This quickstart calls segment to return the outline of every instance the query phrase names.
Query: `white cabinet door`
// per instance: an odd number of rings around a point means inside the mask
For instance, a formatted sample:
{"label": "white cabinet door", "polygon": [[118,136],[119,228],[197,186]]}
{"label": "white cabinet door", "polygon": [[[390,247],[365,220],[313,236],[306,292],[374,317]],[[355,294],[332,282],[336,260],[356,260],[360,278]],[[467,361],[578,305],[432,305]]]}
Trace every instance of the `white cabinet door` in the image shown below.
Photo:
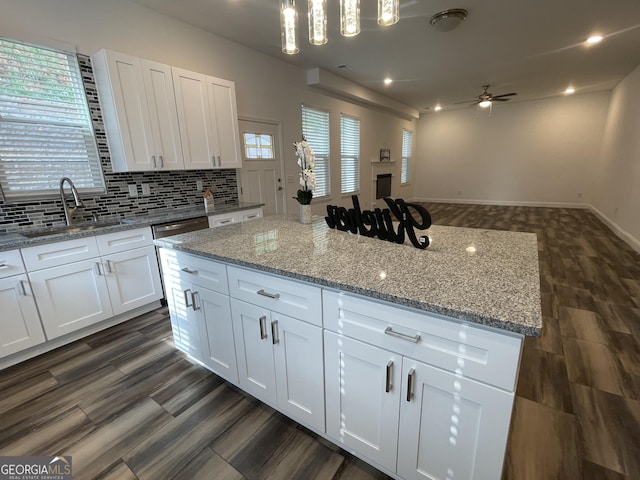
{"label": "white cabinet door", "polygon": [[231,298],[231,303],[236,354],[238,364],[239,384],[244,390],[258,398],[275,405],[277,401],[276,379],[270,325],[271,317],[269,310]]}
{"label": "white cabinet door", "polygon": [[194,299],[192,308],[198,313],[198,320],[201,334],[202,352],[201,361],[212,370],[234,384],[238,384],[238,372],[235,349],[233,327],[229,297],[200,286],[193,286]]}
{"label": "white cabinet door", "polygon": [[194,311],[192,307],[193,301],[191,284],[180,280],[179,274],[171,271],[167,271],[163,263],[166,296],[171,320],[175,347],[198,361],[202,361],[202,343],[200,337],[200,329],[198,323],[198,316]]}
{"label": "white cabinet door", "polygon": [[148,304],[162,298],[163,294],[157,263],[155,247],[147,246],[102,257],[103,269],[107,283],[112,306],[114,314],[120,314]]}
{"label": "white cabinet door", "polygon": [[159,170],[183,170],[184,166],[178,123],[178,119],[171,67],[167,65],[141,59],[141,65],[144,88],[149,116],[153,143],[152,158],[153,168]]}
{"label": "white cabinet door", "polygon": [[96,258],[45,269],[28,273],[46,334],[49,340],[66,334],[109,318],[113,315],[103,268],[99,258]]}
{"label": "white cabinet door", "polygon": [[275,362],[278,406],[282,412],[296,419],[321,431],[325,432],[325,412],[323,376],[323,345],[321,328],[272,311],[271,316],[270,330]]}
{"label": "white cabinet door", "polygon": [[216,166],[220,168],[242,168],[242,156],[240,150],[238,121],[236,101],[235,84],[231,81],[211,77],[207,77],[208,93],[212,118],[215,117],[215,124],[217,128],[218,147],[218,156]]}
{"label": "white cabinet door", "polygon": [[140,59],[116,52],[101,50],[92,59],[108,143],[114,172],[137,171],[153,170],[152,156],[155,156],[150,117],[147,102]]}
{"label": "white cabinet door", "polygon": [[215,167],[219,154],[217,132],[217,127],[215,123],[215,116],[212,117],[207,88],[207,79],[205,75],[177,68],[172,67],[174,85],[179,122],[179,126],[185,169],[189,170],[196,169],[210,169]]}
{"label": "white cabinet door", "polygon": [[45,338],[36,306],[26,274],[23,274],[0,279],[0,332],[0,357],[4,357],[44,342]]}
{"label": "white cabinet door", "polygon": [[401,408],[398,453],[398,475],[407,480],[439,479],[454,478],[458,480],[499,479],[501,475],[513,401],[513,394],[470,380],[431,366],[406,358],[403,363]]}
{"label": "white cabinet door", "polygon": [[327,433],[337,444],[356,451],[389,471],[395,471],[397,450],[400,395],[400,380],[402,356],[325,330],[325,373]]}

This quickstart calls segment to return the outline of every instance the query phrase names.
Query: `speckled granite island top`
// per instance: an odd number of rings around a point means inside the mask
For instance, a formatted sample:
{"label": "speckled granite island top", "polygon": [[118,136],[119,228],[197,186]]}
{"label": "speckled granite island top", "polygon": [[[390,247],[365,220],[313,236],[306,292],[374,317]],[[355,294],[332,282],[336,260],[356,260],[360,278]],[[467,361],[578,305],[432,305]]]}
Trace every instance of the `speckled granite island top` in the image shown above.
{"label": "speckled granite island top", "polygon": [[527,233],[435,226],[426,231],[432,243],[426,250],[415,249],[409,242],[401,245],[330,229],[321,217],[314,217],[314,224],[304,225],[292,217],[274,216],[259,220],[169,237],[155,241],[156,245],[309,282],[430,312],[532,336],[538,336],[542,329],[537,240],[535,233]]}

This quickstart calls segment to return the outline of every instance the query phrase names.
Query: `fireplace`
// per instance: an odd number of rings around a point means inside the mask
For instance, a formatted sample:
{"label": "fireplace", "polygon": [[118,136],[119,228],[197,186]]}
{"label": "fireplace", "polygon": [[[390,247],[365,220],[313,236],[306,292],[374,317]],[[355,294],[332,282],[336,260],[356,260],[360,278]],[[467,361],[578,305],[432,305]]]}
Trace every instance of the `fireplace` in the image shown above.
{"label": "fireplace", "polygon": [[376,178],[376,199],[379,199],[391,196],[391,192],[392,174],[379,174]]}

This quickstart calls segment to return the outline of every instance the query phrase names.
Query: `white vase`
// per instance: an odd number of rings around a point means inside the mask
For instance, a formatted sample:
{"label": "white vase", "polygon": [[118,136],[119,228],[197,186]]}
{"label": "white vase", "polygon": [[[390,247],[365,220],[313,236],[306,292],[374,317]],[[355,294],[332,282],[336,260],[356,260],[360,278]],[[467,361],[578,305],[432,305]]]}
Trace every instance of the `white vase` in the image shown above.
{"label": "white vase", "polygon": [[299,205],[300,222],[304,224],[308,224],[312,223],[312,216],[311,205]]}

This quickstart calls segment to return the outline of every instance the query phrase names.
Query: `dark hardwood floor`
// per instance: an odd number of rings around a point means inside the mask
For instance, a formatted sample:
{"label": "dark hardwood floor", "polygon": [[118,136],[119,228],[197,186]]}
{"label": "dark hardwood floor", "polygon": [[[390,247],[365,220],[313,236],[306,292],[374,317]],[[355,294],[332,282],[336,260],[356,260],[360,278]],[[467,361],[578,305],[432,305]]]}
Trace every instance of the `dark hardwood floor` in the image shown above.
{"label": "dark hardwood floor", "polygon": [[[158,310],[0,372],[0,455],[73,455],[74,478],[133,479],[342,479],[365,480],[386,477],[200,367],[193,365],[173,348],[166,308]],[[640,257],[587,210],[442,204],[426,204],[436,224],[532,232],[538,235],[544,329],[541,337],[526,338],[504,470],[503,480],[592,479],[640,479]]]}

